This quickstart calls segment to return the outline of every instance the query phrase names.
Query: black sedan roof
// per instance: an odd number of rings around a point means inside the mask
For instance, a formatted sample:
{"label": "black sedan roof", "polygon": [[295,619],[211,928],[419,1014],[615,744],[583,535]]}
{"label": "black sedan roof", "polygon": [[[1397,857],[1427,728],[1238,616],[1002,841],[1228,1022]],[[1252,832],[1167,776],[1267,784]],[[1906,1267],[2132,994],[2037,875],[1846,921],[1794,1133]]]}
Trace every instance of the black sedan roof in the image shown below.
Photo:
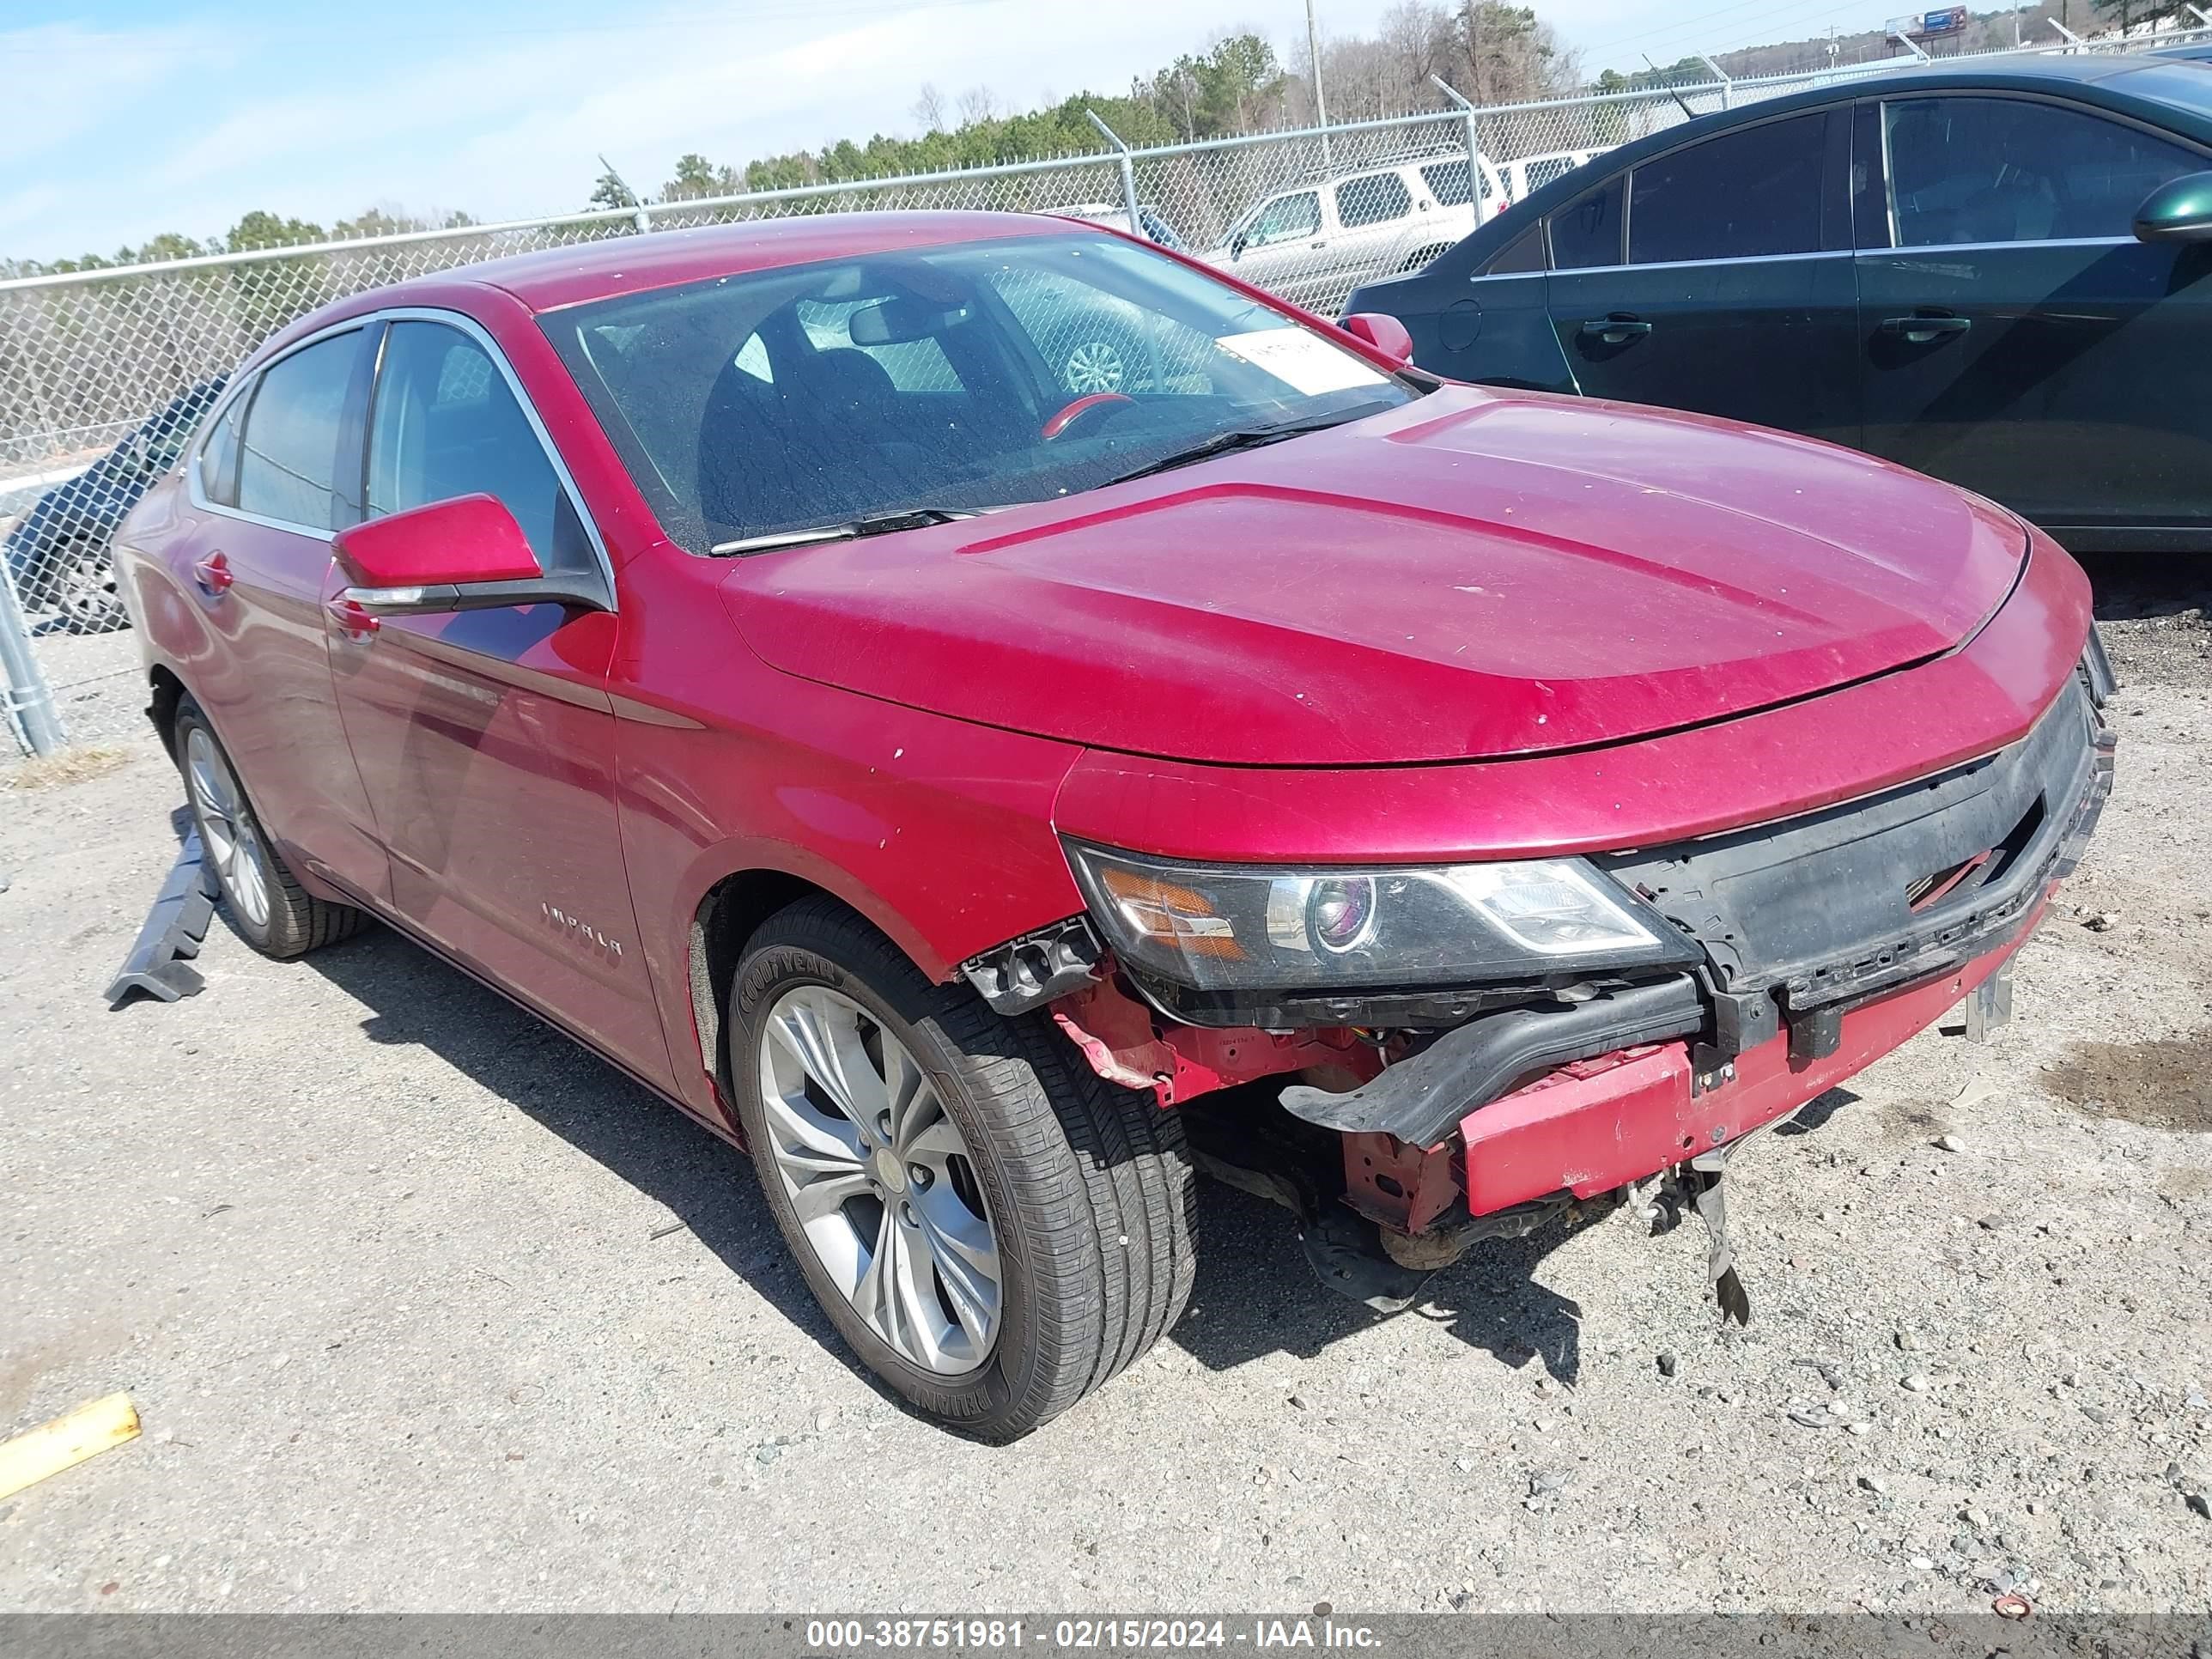
{"label": "black sedan roof", "polygon": [[[2175,53],[2160,55],[2047,54],[2022,52],[1949,65],[1942,61],[1872,73],[1840,75],[1825,85],[1751,102],[1684,121],[1605,151],[1592,164],[1569,173],[1486,222],[1456,248],[1455,265],[1477,264],[1504,247],[1540,216],[1574,199],[1596,180],[1653,155],[1716,133],[1802,110],[1824,107],[1860,98],[1965,90],[2031,92],[2116,112],[2212,147],[2212,63]],[[1367,285],[1361,292],[1371,294],[1419,279],[1419,273]]]}

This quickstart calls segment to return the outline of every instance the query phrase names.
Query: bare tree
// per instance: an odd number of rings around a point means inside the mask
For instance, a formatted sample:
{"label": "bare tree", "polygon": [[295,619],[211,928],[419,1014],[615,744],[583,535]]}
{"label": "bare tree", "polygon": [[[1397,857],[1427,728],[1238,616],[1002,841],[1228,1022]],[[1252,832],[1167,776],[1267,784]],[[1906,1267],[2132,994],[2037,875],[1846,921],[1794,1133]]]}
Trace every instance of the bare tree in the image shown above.
{"label": "bare tree", "polygon": [[998,106],[994,95],[988,86],[977,85],[962,92],[957,101],[957,110],[962,126],[992,121],[998,115]]}
{"label": "bare tree", "polygon": [[946,126],[946,108],[944,94],[933,82],[924,82],[910,111],[911,117],[925,133],[940,131]]}

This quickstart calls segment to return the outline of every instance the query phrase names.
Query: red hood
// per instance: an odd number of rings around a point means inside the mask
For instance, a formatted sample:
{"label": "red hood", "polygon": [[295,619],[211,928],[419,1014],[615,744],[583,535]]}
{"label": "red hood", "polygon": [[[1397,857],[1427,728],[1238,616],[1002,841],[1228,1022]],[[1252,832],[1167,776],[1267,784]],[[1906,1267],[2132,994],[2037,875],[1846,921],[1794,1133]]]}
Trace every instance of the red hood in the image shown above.
{"label": "red hood", "polygon": [[1948,487],[1843,449],[1717,420],[1586,400],[1450,387],[1388,415],[1083,496],[944,526],[759,556],[736,564],[723,591],[749,644],[789,673],[949,715],[1110,750],[1234,764],[1340,766],[1505,756],[1616,741],[1790,702],[1946,652],[1975,630],[2013,585],[2024,553],[2022,530],[1999,511]]}

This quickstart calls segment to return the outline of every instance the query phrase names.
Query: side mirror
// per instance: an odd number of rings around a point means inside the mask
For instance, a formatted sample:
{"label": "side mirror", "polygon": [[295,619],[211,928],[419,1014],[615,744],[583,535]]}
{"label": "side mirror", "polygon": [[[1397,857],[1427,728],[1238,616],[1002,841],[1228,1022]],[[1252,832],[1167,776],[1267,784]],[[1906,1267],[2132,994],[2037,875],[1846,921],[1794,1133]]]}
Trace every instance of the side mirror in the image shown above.
{"label": "side mirror", "polygon": [[1401,321],[1387,313],[1359,313],[1344,317],[1339,327],[1401,366],[1412,362],[1415,349],[1410,333]]}
{"label": "side mirror", "polygon": [[2153,191],[2136,210],[2131,228],[2136,239],[2146,242],[2167,241],[2190,242],[2212,240],[2212,172],[2201,172],[2173,179]]}
{"label": "side mirror", "polygon": [[429,504],[349,526],[335,534],[332,544],[337,562],[353,583],[344,598],[376,614],[434,613],[550,602],[598,610],[608,608],[596,585],[545,574],[520,524],[504,505],[490,495],[477,494]]}
{"label": "side mirror", "polygon": [[1230,250],[1231,260],[1238,258],[1249,245],[1249,234],[1240,233],[1231,241]]}

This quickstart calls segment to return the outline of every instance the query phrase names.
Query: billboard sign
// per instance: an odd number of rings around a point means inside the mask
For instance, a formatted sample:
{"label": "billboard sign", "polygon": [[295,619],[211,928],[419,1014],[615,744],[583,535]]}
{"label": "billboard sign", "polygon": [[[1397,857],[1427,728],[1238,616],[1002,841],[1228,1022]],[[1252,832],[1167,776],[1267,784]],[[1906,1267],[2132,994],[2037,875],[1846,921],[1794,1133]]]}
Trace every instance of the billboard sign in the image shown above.
{"label": "billboard sign", "polygon": [[1968,14],[1966,8],[1962,5],[1892,18],[1887,24],[1886,32],[1890,38],[1918,40],[1958,33],[1965,27]]}

